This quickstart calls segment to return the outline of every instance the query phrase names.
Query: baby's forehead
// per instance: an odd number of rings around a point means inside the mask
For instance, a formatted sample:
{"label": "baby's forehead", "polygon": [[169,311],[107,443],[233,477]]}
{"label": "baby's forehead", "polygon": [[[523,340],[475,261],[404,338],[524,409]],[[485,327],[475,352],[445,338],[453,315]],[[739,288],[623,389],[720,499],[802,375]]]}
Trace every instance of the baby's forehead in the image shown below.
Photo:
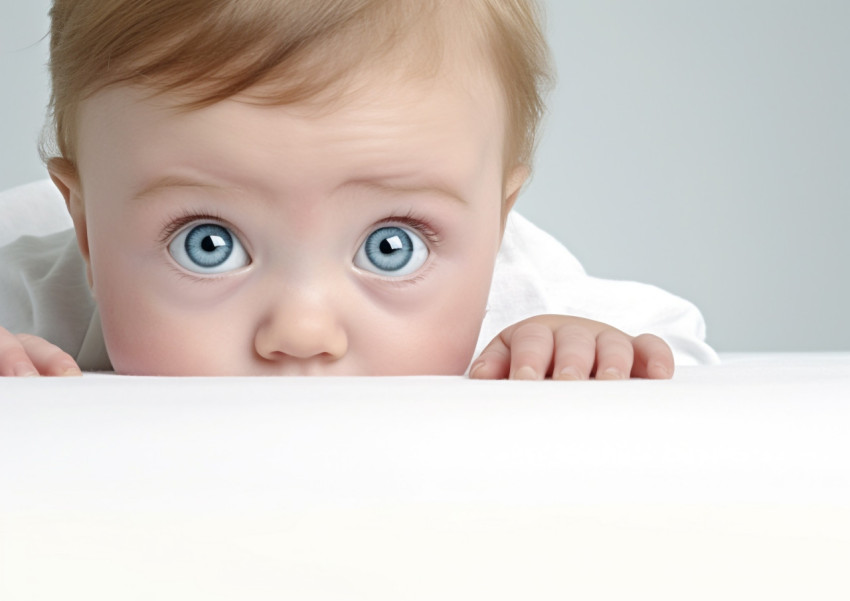
{"label": "baby's forehead", "polygon": [[174,95],[150,95],[150,91],[132,86],[115,86],[89,99],[81,109],[79,150],[82,170],[95,164],[112,164],[111,171],[133,171],[133,177],[142,178],[189,163],[191,170],[204,169],[218,175],[231,172],[238,174],[272,174],[284,171],[292,176],[289,189],[315,182],[315,190],[328,182],[365,181],[395,179],[411,174],[438,173],[432,179],[443,182],[462,179],[460,174],[474,174],[490,163],[502,165],[505,124],[501,105],[483,81],[476,85],[469,78],[461,88],[453,77],[424,80],[403,79],[388,81],[373,72],[332,105],[290,104],[286,105],[262,104],[247,96],[230,98],[208,106],[187,110]]}

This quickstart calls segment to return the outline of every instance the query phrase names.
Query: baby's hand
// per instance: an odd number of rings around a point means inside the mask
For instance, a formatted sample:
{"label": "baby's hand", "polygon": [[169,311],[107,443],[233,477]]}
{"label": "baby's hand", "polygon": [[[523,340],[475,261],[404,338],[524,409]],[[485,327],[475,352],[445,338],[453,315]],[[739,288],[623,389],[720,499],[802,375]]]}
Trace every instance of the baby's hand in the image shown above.
{"label": "baby's hand", "polygon": [[81,376],[81,371],[72,357],[56,346],[39,337],[26,334],[13,334],[0,326],[0,376],[36,376],[40,375],[57,376]]}
{"label": "baby's hand", "polygon": [[485,348],[470,370],[470,379],[514,379],[537,380],[548,376],[558,380],[582,380],[594,377],[599,380],[617,380],[631,377],[657,379],[668,379],[673,376],[674,366],[672,351],[662,339],[648,333],[634,337],[605,324],[583,318],[558,315],[542,315],[527,319],[507,328]]}

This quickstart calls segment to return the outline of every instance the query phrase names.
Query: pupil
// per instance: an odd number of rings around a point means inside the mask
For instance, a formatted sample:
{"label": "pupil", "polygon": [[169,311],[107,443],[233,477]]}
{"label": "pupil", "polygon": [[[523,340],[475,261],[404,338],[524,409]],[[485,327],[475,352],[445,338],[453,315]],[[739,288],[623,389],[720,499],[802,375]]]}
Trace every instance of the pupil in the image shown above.
{"label": "pupil", "polygon": [[201,243],[202,249],[207,252],[213,252],[218,248],[226,245],[226,244],[222,237],[214,235],[209,235],[204,238]]}
{"label": "pupil", "polygon": [[399,236],[392,236],[381,241],[379,248],[380,252],[386,255],[394,253],[395,251],[403,249],[404,245],[401,240]]}

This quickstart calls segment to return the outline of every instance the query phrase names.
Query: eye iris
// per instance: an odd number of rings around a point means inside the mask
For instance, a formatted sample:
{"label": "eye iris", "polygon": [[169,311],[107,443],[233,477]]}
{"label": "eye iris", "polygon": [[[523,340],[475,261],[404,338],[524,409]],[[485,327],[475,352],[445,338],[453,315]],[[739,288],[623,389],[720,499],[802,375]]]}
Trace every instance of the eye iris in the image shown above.
{"label": "eye iris", "polygon": [[413,244],[409,236],[402,229],[394,227],[380,228],[369,236],[366,245],[367,257],[377,267],[386,271],[396,271],[401,269],[409,263],[413,255]]}
{"label": "eye iris", "polygon": [[216,267],[222,264],[229,258],[233,251],[233,241],[231,236],[224,227],[213,224],[205,224],[193,228],[186,237],[185,248],[187,254],[193,262],[202,267]]}

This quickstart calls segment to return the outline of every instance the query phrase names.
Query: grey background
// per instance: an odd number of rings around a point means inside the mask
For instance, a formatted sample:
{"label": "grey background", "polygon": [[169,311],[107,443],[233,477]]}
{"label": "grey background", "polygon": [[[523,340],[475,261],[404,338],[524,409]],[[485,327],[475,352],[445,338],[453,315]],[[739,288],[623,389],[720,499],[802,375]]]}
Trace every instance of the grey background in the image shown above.
{"label": "grey background", "polygon": [[[707,318],[710,343],[721,351],[850,350],[850,244],[846,235],[850,219],[850,3],[844,0],[549,0],[547,4],[550,39],[559,73],[533,179],[517,208],[562,240],[595,276],[651,282],[696,302]],[[46,176],[35,151],[47,100],[46,58],[48,0],[0,0],[0,83],[0,190]]]}

